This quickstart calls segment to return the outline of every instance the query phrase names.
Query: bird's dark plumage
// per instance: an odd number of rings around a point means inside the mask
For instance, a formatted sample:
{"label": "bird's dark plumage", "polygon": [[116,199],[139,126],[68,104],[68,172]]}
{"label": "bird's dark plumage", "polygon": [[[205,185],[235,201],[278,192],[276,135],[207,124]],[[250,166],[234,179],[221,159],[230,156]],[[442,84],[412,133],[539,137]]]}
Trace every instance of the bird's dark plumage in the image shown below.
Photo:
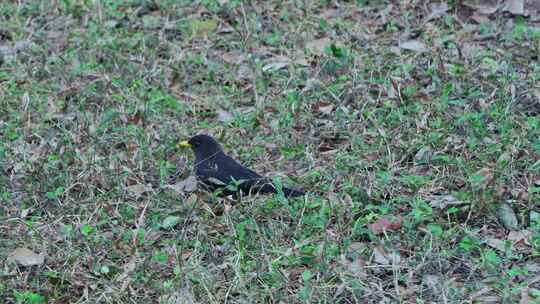
{"label": "bird's dark plumage", "polygon": [[[265,193],[277,193],[277,190],[270,180],[243,166],[233,159],[225,154],[217,141],[210,136],[206,135],[195,135],[187,141],[180,143],[181,146],[190,147],[193,151],[195,155],[195,175],[205,186],[209,191],[221,190],[223,194],[228,195],[248,194]],[[305,195],[303,191],[283,187],[282,190],[286,197],[293,197]]]}

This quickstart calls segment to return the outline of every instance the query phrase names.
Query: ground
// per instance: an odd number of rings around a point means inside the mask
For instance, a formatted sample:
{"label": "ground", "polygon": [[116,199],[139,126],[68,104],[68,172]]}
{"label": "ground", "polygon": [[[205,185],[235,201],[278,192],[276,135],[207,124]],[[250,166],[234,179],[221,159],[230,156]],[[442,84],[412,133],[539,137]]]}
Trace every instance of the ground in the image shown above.
{"label": "ground", "polygon": [[[56,1],[1,1],[0,12],[0,297],[4,303],[532,303],[540,301],[540,5],[534,1],[322,1],[147,0],[111,1],[64,0]],[[279,183],[308,191],[304,198],[286,200],[282,195],[249,197],[237,203],[195,189],[191,178],[192,152],[178,148],[178,142],[200,132],[215,136],[229,155]]]}

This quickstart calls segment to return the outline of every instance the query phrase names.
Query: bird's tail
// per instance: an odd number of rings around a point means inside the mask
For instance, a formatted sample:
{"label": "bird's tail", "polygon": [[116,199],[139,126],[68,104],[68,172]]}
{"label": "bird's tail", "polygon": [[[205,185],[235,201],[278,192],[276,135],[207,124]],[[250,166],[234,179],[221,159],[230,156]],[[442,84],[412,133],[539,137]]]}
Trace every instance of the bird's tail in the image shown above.
{"label": "bird's tail", "polygon": [[[306,193],[302,190],[298,189],[294,189],[283,187],[282,186],[282,190],[285,197],[297,197],[302,196]],[[258,191],[262,193],[278,193],[277,189],[270,181],[266,180],[265,181],[266,183],[259,187]]]}
{"label": "bird's tail", "polygon": [[286,198],[287,197],[297,197],[302,196],[306,193],[304,191],[297,189],[292,189],[283,187],[282,190]]}

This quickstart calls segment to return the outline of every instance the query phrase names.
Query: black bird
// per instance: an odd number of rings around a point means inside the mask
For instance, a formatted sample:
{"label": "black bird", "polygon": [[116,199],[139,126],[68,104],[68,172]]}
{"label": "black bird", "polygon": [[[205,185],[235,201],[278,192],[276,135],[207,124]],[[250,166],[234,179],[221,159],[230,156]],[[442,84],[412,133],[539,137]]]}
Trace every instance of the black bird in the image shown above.
{"label": "black bird", "polygon": [[[184,147],[190,147],[193,151],[195,155],[195,175],[206,188],[208,190],[212,192],[219,190],[226,195],[232,195],[236,198],[239,194],[264,193],[277,193],[277,190],[270,180],[245,167],[224,153],[218,142],[210,136],[206,135],[196,135],[185,141],[180,142],[179,146]],[[301,196],[305,194],[302,190],[291,189],[283,187],[282,190],[286,197],[294,197]]]}

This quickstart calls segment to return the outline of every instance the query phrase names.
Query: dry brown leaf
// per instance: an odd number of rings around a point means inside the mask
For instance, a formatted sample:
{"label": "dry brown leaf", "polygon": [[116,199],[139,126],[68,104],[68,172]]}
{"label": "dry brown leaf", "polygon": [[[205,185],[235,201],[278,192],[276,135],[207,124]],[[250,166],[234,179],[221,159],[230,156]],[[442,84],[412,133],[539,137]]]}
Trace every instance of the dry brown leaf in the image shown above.
{"label": "dry brown leaf", "polygon": [[489,246],[502,252],[506,251],[505,250],[505,245],[504,240],[496,238],[488,238],[486,242],[488,246]]}
{"label": "dry brown leaf", "polygon": [[265,66],[262,67],[263,72],[270,72],[279,70],[287,67],[290,63],[290,61],[276,61],[265,65]]}
{"label": "dry brown leaf", "polygon": [[387,253],[382,247],[378,246],[376,246],[373,250],[373,259],[376,264],[383,265],[388,265],[399,264],[401,259],[399,255],[396,253]]}
{"label": "dry brown leaf", "polygon": [[324,51],[326,46],[330,44],[331,42],[330,38],[325,37],[323,38],[317,39],[306,43],[306,49],[310,50],[313,54],[318,55],[324,55]]}
{"label": "dry brown leaf", "polygon": [[483,168],[478,171],[477,171],[475,175],[483,177],[482,178],[482,180],[478,181],[473,181],[473,187],[479,189],[485,189],[493,180],[493,175],[490,169],[488,168]]}
{"label": "dry brown leaf", "polygon": [[137,262],[137,255],[133,255],[130,260],[130,261],[123,265],[123,272],[117,277],[116,281],[118,282],[122,282],[121,288],[119,289],[123,290],[126,290],[131,280],[130,277],[133,272],[136,268]]}
{"label": "dry brown leaf", "polygon": [[393,231],[398,230],[402,227],[402,223],[403,219],[401,216],[393,217],[386,216],[379,219],[375,222],[371,224],[368,225],[369,229],[375,234],[380,234],[384,233],[388,231]]}
{"label": "dry brown leaf", "polygon": [[514,231],[510,231],[507,237],[508,240],[513,242],[514,244],[519,243],[522,241],[525,243],[530,245],[528,242],[529,237],[532,235],[532,232],[528,230],[524,229],[526,230]]}
{"label": "dry brown leaf", "polygon": [[23,266],[34,266],[43,264],[44,260],[44,255],[35,253],[29,249],[24,247],[16,249],[9,254],[7,258],[7,261],[16,263]]}
{"label": "dry brown leaf", "polygon": [[434,208],[437,208],[442,210],[447,208],[448,207],[458,207],[463,206],[468,204],[467,202],[461,201],[451,195],[445,195],[441,196],[433,196],[429,198],[428,198],[430,206]]}
{"label": "dry brown leaf", "polygon": [[248,55],[245,53],[241,51],[235,50],[236,51],[227,52],[222,54],[222,59],[227,63],[232,64],[236,64],[236,65],[240,64],[244,62],[248,59]]}
{"label": "dry brown leaf", "polygon": [[305,52],[299,51],[297,51],[294,55],[292,61],[295,64],[301,66],[309,66],[309,62],[304,53]]}
{"label": "dry brown leaf", "polygon": [[313,105],[313,110],[321,113],[327,115],[331,114],[334,108],[334,105],[330,103],[324,102],[318,102]]}
{"label": "dry brown leaf", "polygon": [[400,43],[399,46],[400,48],[417,52],[427,52],[428,50],[427,46],[422,42],[417,40],[410,40]]}
{"label": "dry brown leaf", "polygon": [[152,190],[152,187],[148,185],[140,184],[136,184],[126,187],[126,189],[128,192],[136,197],[138,197],[142,195],[144,193]]}
{"label": "dry brown leaf", "polygon": [[320,112],[327,115],[331,114],[332,111],[334,107],[335,106],[331,104],[327,104],[329,105],[321,106],[318,108],[319,112]]}
{"label": "dry brown leaf", "polygon": [[365,267],[365,263],[361,258],[357,258],[351,261],[344,256],[346,255],[342,255],[341,258],[341,262],[342,266],[357,278],[360,279],[365,279],[369,276],[366,271]]}
{"label": "dry brown leaf", "polygon": [[485,15],[490,15],[496,12],[499,8],[499,6],[498,1],[480,1],[480,3],[477,2],[479,1],[466,1],[462,4],[476,11],[477,13]]}
{"label": "dry brown leaf", "polygon": [[475,299],[485,295],[493,291],[491,287],[486,286],[472,293],[470,296],[471,299]]}
{"label": "dry brown leaf", "polygon": [[237,72],[236,71],[236,76],[238,80],[251,80],[255,78],[255,74],[253,70],[250,65],[246,64],[243,64],[239,66]]}
{"label": "dry brown leaf", "polygon": [[217,111],[217,117],[220,122],[229,122],[235,119],[234,118],[234,117],[230,112],[220,109],[218,110]]}
{"label": "dry brown leaf", "polygon": [[508,203],[502,203],[499,205],[498,212],[498,217],[499,219],[502,223],[504,227],[510,230],[516,230],[520,227],[519,226],[518,220],[514,210],[513,209]]}
{"label": "dry brown leaf", "polygon": [[184,288],[171,293],[162,295],[158,298],[158,303],[161,304],[196,304],[198,303],[195,298],[195,297],[191,291],[186,288]]}
{"label": "dry brown leaf", "polygon": [[368,154],[363,154],[362,157],[365,160],[369,162],[373,162],[379,159],[380,158],[380,154],[378,153],[372,153]]}
{"label": "dry brown leaf", "polygon": [[192,192],[196,190],[197,188],[197,180],[195,176],[189,176],[189,177],[173,185],[167,185],[166,187],[173,189],[176,192],[180,194],[184,194],[188,192]]}
{"label": "dry brown leaf", "polygon": [[532,290],[527,286],[526,286],[521,289],[521,296],[519,304],[526,304],[535,303],[532,301],[536,301],[530,296],[529,297],[529,293],[534,294],[530,291],[533,291],[534,293],[538,294],[538,290],[533,288],[532,289]]}
{"label": "dry brown leaf", "polygon": [[440,3],[433,3],[430,5],[431,9],[431,12],[429,16],[427,17],[426,18],[425,22],[435,19],[445,14],[449,9],[448,4],[444,2]]}
{"label": "dry brown leaf", "polygon": [[479,24],[484,24],[489,22],[489,17],[483,14],[480,14],[476,12],[474,12],[472,16],[470,18],[474,21]]}
{"label": "dry brown leaf", "polygon": [[266,61],[266,64],[262,67],[262,71],[265,72],[270,72],[279,70],[284,68],[290,65],[292,60],[287,57],[283,56],[275,56]]}
{"label": "dry brown leaf", "polygon": [[432,292],[438,292],[440,288],[441,278],[440,276],[436,275],[427,274],[423,276],[422,281],[428,288],[432,290]]}
{"label": "dry brown leaf", "polygon": [[414,158],[415,163],[428,163],[431,159],[433,155],[433,152],[429,146],[425,146],[421,148],[420,148],[415,155]]}
{"label": "dry brown leaf", "polygon": [[455,183],[454,183],[457,188],[463,188],[466,184],[465,180],[461,179],[456,179]]}
{"label": "dry brown leaf", "polygon": [[532,223],[540,223],[540,212],[535,212],[537,211],[532,210],[529,215],[529,221]]}
{"label": "dry brown leaf", "polygon": [[62,100],[58,99],[54,97],[50,97],[48,98],[47,107],[47,118],[52,119],[60,119],[64,117],[65,115],[65,111],[67,107],[66,103]]}
{"label": "dry brown leaf", "polygon": [[517,15],[524,15],[524,0],[506,0],[504,6],[502,10],[507,11],[512,14]]}
{"label": "dry brown leaf", "polygon": [[494,295],[492,296],[485,296],[477,297],[474,299],[475,303],[481,303],[485,304],[496,303],[501,303],[501,301],[500,297]]}
{"label": "dry brown leaf", "polygon": [[471,59],[475,57],[483,51],[483,49],[480,45],[479,43],[471,42],[464,42],[461,48],[463,56],[468,59]]}

